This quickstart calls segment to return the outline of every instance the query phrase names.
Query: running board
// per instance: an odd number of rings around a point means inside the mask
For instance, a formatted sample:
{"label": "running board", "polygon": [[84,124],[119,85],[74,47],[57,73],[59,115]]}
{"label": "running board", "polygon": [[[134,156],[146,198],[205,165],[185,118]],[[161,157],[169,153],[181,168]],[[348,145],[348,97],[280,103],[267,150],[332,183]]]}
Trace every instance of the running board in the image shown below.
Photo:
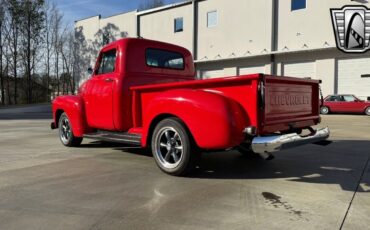
{"label": "running board", "polygon": [[120,143],[137,145],[141,145],[141,138],[142,136],[138,134],[132,134],[125,132],[114,132],[110,131],[98,130],[99,131],[93,133],[85,134],[84,137],[98,140],[103,141]]}

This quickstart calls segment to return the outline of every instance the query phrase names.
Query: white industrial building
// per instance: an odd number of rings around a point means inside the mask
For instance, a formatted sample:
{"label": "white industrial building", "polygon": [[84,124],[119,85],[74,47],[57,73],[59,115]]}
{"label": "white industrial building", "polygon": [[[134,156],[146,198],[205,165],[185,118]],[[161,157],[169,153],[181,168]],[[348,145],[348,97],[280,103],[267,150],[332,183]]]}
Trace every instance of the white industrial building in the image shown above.
{"label": "white industrial building", "polygon": [[[323,80],[322,88],[325,95],[335,93],[343,93],[354,94],[364,99],[370,95],[370,52],[363,54],[346,54],[338,50],[336,46],[330,12],[330,8],[340,8],[346,5],[364,5],[370,8],[369,1],[331,0],[199,0],[193,0],[140,12],[136,11],[128,12],[105,18],[98,16],[76,21],[75,27],[82,37],[82,41],[86,51],[91,50],[85,47],[93,46],[97,50],[102,41],[113,40],[124,36],[133,37],[140,37],[172,43],[183,46],[190,50],[194,55],[197,71],[197,76],[202,79],[256,73],[260,73],[298,77],[309,77]],[[91,55],[82,54],[92,62],[95,55],[93,51]],[[104,32],[98,34],[99,29]]]}

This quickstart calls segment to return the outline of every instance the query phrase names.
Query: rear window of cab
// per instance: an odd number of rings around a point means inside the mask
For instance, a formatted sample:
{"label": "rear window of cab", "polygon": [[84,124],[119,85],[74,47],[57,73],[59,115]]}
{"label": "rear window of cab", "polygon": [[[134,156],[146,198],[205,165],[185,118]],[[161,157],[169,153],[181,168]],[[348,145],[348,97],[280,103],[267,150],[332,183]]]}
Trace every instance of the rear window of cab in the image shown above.
{"label": "rear window of cab", "polygon": [[184,70],[185,66],[184,65],[184,58],[182,54],[176,52],[165,50],[152,48],[148,48],[147,50],[146,48],[146,64],[151,67],[167,69],[182,70]]}

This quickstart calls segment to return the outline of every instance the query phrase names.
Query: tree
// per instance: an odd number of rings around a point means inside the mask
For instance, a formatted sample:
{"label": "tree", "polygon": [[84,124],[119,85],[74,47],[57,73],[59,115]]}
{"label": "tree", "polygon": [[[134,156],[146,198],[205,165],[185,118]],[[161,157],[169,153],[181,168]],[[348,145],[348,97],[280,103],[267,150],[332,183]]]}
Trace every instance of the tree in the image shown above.
{"label": "tree", "polygon": [[96,34],[95,32],[95,39],[92,44],[94,51],[95,49],[95,53],[97,56],[97,54],[101,48],[103,46],[111,42],[116,41],[117,38],[122,38],[127,36],[127,33],[123,32],[120,32],[120,28],[115,25],[111,23],[109,23],[101,29],[100,28]]}
{"label": "tree", "polygon": [[45,20],[44,21],[44,41],[45,57],[44,55],[45,61],[45,66],[46,72],[44,76],[44,84],[46,87],[46,101],[50,101],[51,96],[50,87],[50,81],[51,65],[51,60],[53,52],[53,31],[54,21],[58,14],[58,10],[56,5],[55,2],[51,3],[48,0],[44,5]]}
{"label": "tree", "polygon": [[18,59],[19,55],[18,51],[19,45],[19,40],[20,20],[22,17],[23,13],[22,2],[17,0],[8,0],[8,12],[10,16],[10,26],[9,24],[11,36],[9,36],[9,40],[11,44],[10,48],[12,55],[12,63],[14,82],[14,104],[17,104],[18,100],[17,84],[18,66]]}
{"label": "tree", "polygon": [[[93,40],[88,40],[84,37],[82,28],[71,29],[66,27],[63,31],[63,24],[62,20],[63,16],[60,12],[55,2],[53,4],[46,2],[51,0],[0,0],[0,105],[8,104],[27,103],[50,101],[52,92],[54,96],[61,93],[66,94],[75,93],[77,83],[90,64],[90,60],[95,59],[98,51],[105,44],[122,37],[126,37],[128,33],[120,31],[118,27],[113,24],[108,24],[99,31]],[[162,3],[154,3],[157,5]]]}
{"label": "tree", "polygon": [[[46,75],[36,67],[43,66],[45,62],[41,61],[47,53],[47,77],[50,77],[51,66],[60,58],[52,58],[53,51],[59,50],[60,37],[61,33],[60,27],[60,14],[54,13],[49,17],[50,23],[46,23],[46,17],[45,13],[48,8],[46,7],[45,0],[0,0],[0,93],[1,105],[7,104],[30,103],[36,102],[33,98],[39,102],[40,95],[45,95],[43,102],[47,100],[48,83],[40,79]],[[46,25],[49,25],[47,44],[44,48],[45,30]],[[57,12],[56,5],[53,11]],[[52,35],[58,34],[57,38]]]}
{"label": "tree", "polygon": [[165,5],[163,0],[142,0],[141,4],[139,6],[138,10],[141,11],[154,8],[159,7]]}
{"label": "tree", "polygon": [[42,31],[44,27],[45,14],[43,10],[44,0],[24,0],[22,6],[23,4],[23,14],[21,28],[22,36],[21,34],[22,42],[23,56],[23,60],[25,67],[25,73],[27,81],[27,90],[26,88],[27,96],[27,103],[32,103],[32,71],[34,67],[33,63],[34,63],[36,52],[35,52],[40,42],[41,38]]}
{"label": "tree", "polygon": [[57,96],[59,96],[60,92],[59,73],[59,67],[61,43],[61,37],[62,30],[61,32],[62,20],[63,16],[59,11],[57,8],[53,13],[52,20],[52,30],[51,28],[52,36],[51,40],[54,53],[54,62],[55,70],[54,68],[57,85]]}
{"label": "tree", "polygon": [[89,66],[90,68],[90,60],[97,57],[94,53],[94,57],[91,51],[90,44],[84,35],[83,27],[78,27],[74,29],[74,46],[73,52],[74,50],[74,56],[73,75],[74,82],[78,83],[81,78],[84,79],[88,76],[86,71]]}
{"label": "tree", "polygon": [[5,14],[4,9],[2,3],[0,6],[0,79],[1,89],[0,87],[1,93],[1,104],[4,105],[5,105],[5,91],[4,80],[3,61],[3,36],[4,24]]}
{"label": "tree", "polygon": [[63,36],[60,53],[61,53],[63,66],[63,72],[61,76],[61,79],[63,87],[63,93],[69,93],[69,90],[73,95],[75,92],[75,81],[73,75],[73,68],[75,67],[74,62],[75,64],[74,44],[75,46],[74,40],[74,36],[73,31],[67,31],[63,33]]}

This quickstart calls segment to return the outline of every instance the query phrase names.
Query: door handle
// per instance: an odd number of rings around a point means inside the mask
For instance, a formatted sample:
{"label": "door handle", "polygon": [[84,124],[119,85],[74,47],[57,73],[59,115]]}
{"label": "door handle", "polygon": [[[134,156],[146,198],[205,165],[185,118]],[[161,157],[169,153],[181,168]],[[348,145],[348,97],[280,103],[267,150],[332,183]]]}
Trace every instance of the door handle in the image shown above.
{"label": "door handle", "polygon": [[106,82],[113,82],[113,79],[111,78],[107,78],[103,80]]}

